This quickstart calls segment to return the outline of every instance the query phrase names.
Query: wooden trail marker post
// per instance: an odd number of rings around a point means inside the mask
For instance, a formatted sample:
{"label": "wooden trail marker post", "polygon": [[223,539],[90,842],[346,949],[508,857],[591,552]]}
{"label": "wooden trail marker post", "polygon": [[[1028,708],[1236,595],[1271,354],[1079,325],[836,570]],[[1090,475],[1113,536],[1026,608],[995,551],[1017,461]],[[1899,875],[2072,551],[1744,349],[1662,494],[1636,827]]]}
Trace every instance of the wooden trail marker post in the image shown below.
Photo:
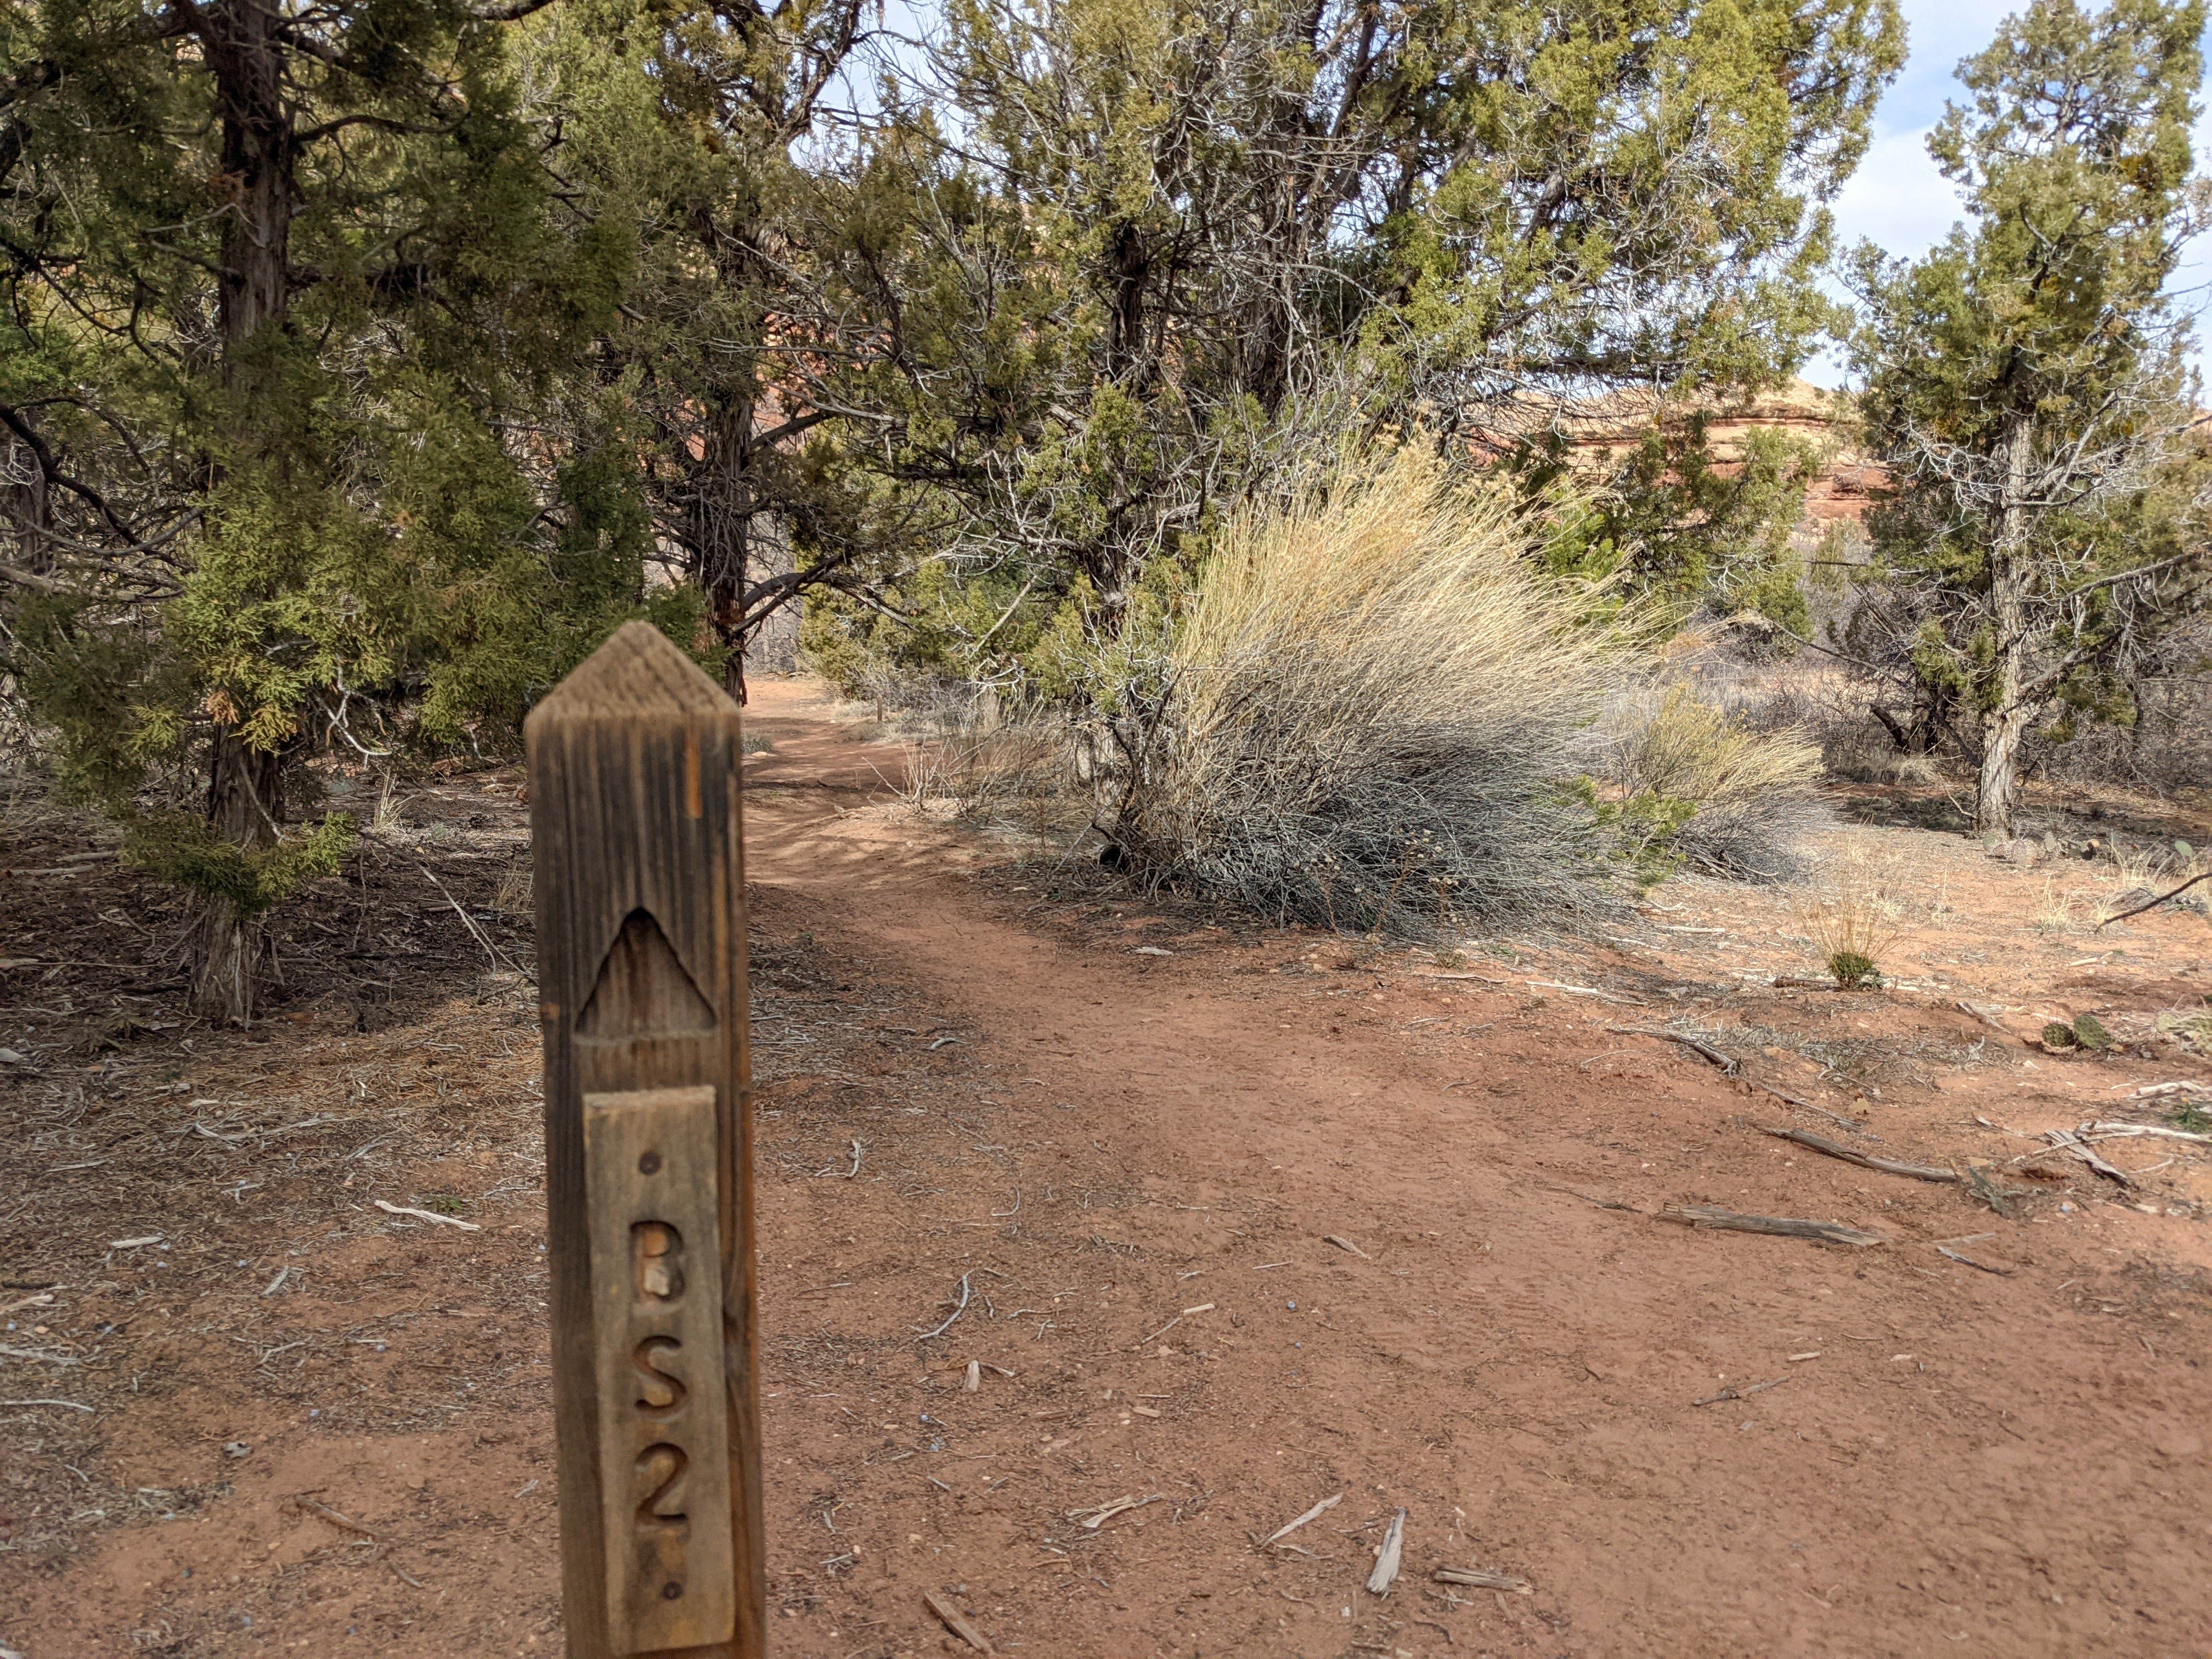
{"label": "wooden trail marker post", "polygon": [[636,622],[623,627],[533,710],[526,721],[544,1072],[551,1316],[563,1601],[570,1659],[682,1655],[686,1659],[759,1659],[764,1651],[765,1595],[757,1393],[738,708],[657,629]]}

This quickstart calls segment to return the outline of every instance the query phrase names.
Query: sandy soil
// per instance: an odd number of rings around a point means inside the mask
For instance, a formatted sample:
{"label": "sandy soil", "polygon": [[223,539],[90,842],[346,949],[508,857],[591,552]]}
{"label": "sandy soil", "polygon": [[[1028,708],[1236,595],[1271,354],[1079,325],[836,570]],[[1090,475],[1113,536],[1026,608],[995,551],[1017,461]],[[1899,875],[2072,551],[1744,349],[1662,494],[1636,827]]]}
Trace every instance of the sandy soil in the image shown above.
{"label": "sandy soil", "polygon": [[[2038,1137],[2091,1120],[2168,1127],[2186,1093],[2139,1097],[2147,1084],[2212,1078],[2197,1038],[2156,1027],[2205,1009],[2207,916],[2176,908],[2097,932],[2115,877],[2083,862],[2015,869],[1925,829],[1842,830],[1909,871],[1917,908],[1888,990],[1850,995],[1773,983],[1814,971],[1788,895],[1684,878],[1592,934],[1499,939],[1452,963],[1136,902],[1093,869],[893,811],[874,770],[893,766],[799,682],[759,689],[750,820],[774,1650],[864,1659],[959,1648],[921,1605],[924,1589],[957,1600],[1001,1652],[1046,1656],[2183,1654],[2212,1650],[2212,1495],[2201,1405],[2212,1335],[2206,1146],[2148,1136],[2096,1142],[2111,1176]],[[534,1030],[514,878],[523,834],[512,773],[449,780],[402,805],[359,875],[288,914],[288,988],[252,1034],[181,1025],[167,969],[174,917],[129,873],[33,826],[0,848],[0,1647],[33,1659],[155,1655],[502,1656],[558,1651]],[[1839,1221],[1887,1241],[1864,1249],[1673,1225],[1666,1205]],[[1758,1129],[1809,1130],[1870,1156],[1974,1171],[1984,1193],[1865,1170]],[[2120,1039],[2115,1054],[2068,1058],[2033,1044],[2045,1021],[2087,1011]],[[1387,1525],[1405,1511],[1403,1573],[1387,1596],[1362,1589]],[[1435,1583],[1445,1565],[1514,1575],[1525,1594]],[[1741,1068],[1728,1075],[1657,1030],[1698,1037]],[[1272,1549],[1257,1540],[1330,1497],[1339,1502]],[[474,1231],[382,1211],[379,1200],[466,1220]],[[1085,1510],[1140,1500],[1092,1528]]]}

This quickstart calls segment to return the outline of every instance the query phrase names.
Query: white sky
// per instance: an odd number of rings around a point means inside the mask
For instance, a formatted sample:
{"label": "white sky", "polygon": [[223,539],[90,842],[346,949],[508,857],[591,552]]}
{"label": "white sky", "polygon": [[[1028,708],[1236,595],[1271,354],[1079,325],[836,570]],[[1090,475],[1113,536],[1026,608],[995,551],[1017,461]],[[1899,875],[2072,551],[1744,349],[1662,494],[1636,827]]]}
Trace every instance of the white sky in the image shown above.
{"label": "white sky", "polygon": [[[1875,113],[1875,136],[1862,164],[1834,204],[1839,247],[1848,248],[1867,239],[1894,256],[1914,257],[1924,252],[1962,216],[1957,197],[1925,150],[1925,135],[1942,116],[1945,102],[1960,92],[1953,72],[1959,61],[1985,46],[2005,16],[2021,9],[2023,0],[1902,0],[1909,30],[1909,60]],[[2203,338],[2208,325],[2201,314],[2212,297],[2212,238],[2194,245],[2172,284],[2187,310],[2199,314],[2197,361],[2201,369],[2212,368]],[[1824,386],[1842,386],[1847,378],[1841,356],[1832,353],[1806,366],[1805,377]],[[2196,130],[2196,154],[2200,172],[2212,161],[2212,118],[2200,117]]]}

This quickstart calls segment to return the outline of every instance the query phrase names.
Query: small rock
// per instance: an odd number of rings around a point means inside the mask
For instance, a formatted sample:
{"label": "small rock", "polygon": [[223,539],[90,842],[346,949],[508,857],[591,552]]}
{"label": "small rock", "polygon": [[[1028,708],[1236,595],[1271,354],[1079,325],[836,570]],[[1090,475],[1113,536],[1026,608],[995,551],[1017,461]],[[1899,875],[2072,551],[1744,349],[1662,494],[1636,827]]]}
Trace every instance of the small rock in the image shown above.
{"label": "small rock", "polygon": [[234,1459],[244,1457],[250,1454],[252,1449],[249,1443],[240,1441],[225,1442],[223,1449],[226,1455]]}

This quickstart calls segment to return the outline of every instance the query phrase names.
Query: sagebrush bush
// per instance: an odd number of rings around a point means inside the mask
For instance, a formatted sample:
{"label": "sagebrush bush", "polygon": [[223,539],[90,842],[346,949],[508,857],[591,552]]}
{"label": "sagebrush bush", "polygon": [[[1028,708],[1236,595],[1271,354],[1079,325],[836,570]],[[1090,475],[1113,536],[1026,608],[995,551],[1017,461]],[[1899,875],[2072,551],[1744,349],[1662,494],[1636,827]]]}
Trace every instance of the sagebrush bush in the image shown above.
{"label": "sagebrush bush", "polygon": [[1455,924],[1492,921],[1542,907],[1581,908],[1593,897],[1594,819],[1567,784],[1587,764],[1589,731],[1616,680],[1614,655],[1603,633],[1585,627],[1576,596],[1533,571],[1522,526],[1499,501],[1454,486],[1437,461],[1411,448],[1290,508],[1251,509],[1227,523],[1166,649],[1158,713],[1111,833],[1127,859],[1150,878],[1228,897],[1262,915],[1340,928],[1425,937]]}
{"label": "sagebrush bush", "polygon": [[1612,757],[1613,777],[1626,803],[1648,805],[1638,818],[1657,824],[1656,841],[1693,866],[1712,873],[1765,880],[1786,879],[1800,872],[1799,838],[1826,819],[1815,793],[1823,769],[1820,748],[1796,730],[1755,731],[1677,685],[1633,713]]}

